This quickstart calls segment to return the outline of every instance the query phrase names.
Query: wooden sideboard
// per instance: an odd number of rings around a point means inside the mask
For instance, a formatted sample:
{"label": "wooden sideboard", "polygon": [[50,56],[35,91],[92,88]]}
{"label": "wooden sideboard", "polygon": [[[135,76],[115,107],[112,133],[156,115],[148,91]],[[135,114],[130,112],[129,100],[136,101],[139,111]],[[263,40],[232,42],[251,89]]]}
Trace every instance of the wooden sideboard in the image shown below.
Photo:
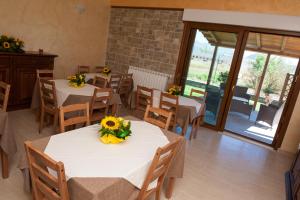
{"label": "wooden sideboard", "polygon": [[0,53],[0,80],[9,83],[11,86],[10,96],[9,98],[8,109],[13,110],[27,108],[30,106],[31,100],[36,79],[36,69],[54,69],[54,60],[57,55],[48,54],[46,53],[40,54],[37,52],[15,53]]}

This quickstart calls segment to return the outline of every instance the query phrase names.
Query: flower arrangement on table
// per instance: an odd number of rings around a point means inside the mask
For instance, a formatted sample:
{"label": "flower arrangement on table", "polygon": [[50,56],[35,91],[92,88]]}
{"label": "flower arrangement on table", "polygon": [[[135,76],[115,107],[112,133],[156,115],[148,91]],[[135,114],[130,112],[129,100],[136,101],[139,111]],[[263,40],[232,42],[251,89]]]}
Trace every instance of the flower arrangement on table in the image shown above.
{"label": "flower arrangement on table", "polygon": [[85,75],[83,74],[78,73],[78,74],[68,77],[69,83],[70,86],[75,87],[77,88],[82,87],[85,85]]}
{"label": "flower arrangement on table", "polygon": [[0,37],[0,52],[11,52],[22,53],[25,51],[22,48],[24,47],[24,43],[23,41],[18,39],[10,36],[2,35]]}
{"label": "flower arrangement on table", "polygon": [[131,123],[131,122],[120,117],[119,118],[111,116],[106,116],[101,122],[101,128],[99,131],[100,135],[100,140],[105,144],[117,144],[122,142],[126,140],[131,134],[131,129],[130,131]]}
{"label": "flower arrangement on table", "polygon": [[111,72],[110,68],[106,67],[104,67],[101,73],[107,75],[109,75]]}
{"label": "flower arrangement on table", "polygon": [[173,85],[170,87],[169,88],[167,91],[168,94],[175,95],[180,95],[181,91],[181,86]]}

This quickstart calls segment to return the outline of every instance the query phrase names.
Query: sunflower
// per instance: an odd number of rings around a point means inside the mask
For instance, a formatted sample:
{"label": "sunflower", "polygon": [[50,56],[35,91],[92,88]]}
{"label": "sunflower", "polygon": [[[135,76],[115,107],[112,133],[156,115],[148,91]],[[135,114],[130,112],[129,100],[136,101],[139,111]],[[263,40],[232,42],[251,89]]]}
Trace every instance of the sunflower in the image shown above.
{"label": "sunflower", "polygon": [[10,48],[10,44],[7,42],[3,42],[3,47],[6,49]]}
{"label": "sunflower", "polygon": [[106,67],[103,69],[104,74],[105,73],[109,73],[110,71],[110,69]]}
{"label": "sunflower", "polygon": [[108,116],[104,118],[101,122],[102,127],[104,127],[106,129],[114,131],[114,130],[118,130],[120,126],[119,120],[117,118],[110,116]]}

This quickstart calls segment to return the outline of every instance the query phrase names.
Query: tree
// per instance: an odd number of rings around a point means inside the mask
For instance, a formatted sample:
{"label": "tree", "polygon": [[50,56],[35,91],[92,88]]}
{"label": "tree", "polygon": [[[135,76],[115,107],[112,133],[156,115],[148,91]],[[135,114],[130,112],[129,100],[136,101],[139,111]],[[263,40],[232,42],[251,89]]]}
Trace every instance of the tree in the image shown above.
{"label": "tree", "polygon": [[255,61],[250,64],[252,65],[251,67],[248,71],[245,76],[245,82],[247,86],[248,87],[253,89],[257,89],[256,88],[260,80],[265,62],[265,56],[261,54],[257,54],[256,57]]}

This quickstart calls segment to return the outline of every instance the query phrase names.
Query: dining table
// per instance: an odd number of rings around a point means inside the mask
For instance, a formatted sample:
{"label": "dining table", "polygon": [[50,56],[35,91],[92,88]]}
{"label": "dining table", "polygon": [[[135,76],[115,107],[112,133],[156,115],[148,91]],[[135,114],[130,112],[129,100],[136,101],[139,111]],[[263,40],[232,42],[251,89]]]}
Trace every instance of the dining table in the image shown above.
{"label": "dining table", "polygon": [[11,158],[17,151],[17,147],[13,126],[11,123],[12,120],[10,118],[8,112],[7,112],[0,110],[0,146],[2,166],[2,177],[4,178],[8,178],[9,176],[9,158]]}
{"label": "dining table", "polygon": [[[200,102],[195,99],[180,95],[178,97],[177,124],[181,127],[182,127],[182,135],[185,135],[187,131],[188,127],[193,121],[193,120],[202,115],[203,115],[203,109],[205,109],[205,102]],[[163,91],[155,89],[153,89],[153,101],[152,106],[158,108],[159,108],[160,102],[160,96]],[[133,110],[135,107],[136,95],[136,91],[133,91],[131,95],[130,94],[129,103],[130,106]]]}
{"label": "dining table", "polygon": [[[132,193],[137,193],[142,186],[144,180],[157,148],[179,139],[180,142],[175,156],[166,175],[167,186],[166,195],[167,199],[172,196],[175,180],[183,177],[185,154],[185,139],[181,136],[138,119],[132,116],[128,116],[123,119],[131,121],[131,128],[132,134],[123,142],[119,144],[103,144],[99,139],[99,133],[100,125],[96,124],[82,128],[32,141],[32,145],[49,156],[53,159],[64,163],[67,182],[70,199],[75,200],[85,199],[86,200],[128,200]],[[25,150],[23,149],[18,167],[23,172],[25,189],[30,190],[30,179],[27,159],[26,158]]]}
{"label": "dining table", "polygon": [[[53,80],[50,80],[55,82],[55,84],[57,100],[58,107],[81,103],[91,102],[93,94],[94,94],[94,89],[98,87],[95,86],[90,84],[86,84],[82,87],[76,88],[69,85],[69,81],[65,79],[57,79]],[[31,108],[31,109],[35,109],[39,108],[40,104],[40,92],[37,85],[33,93]],[[118,112],[118,105],[122,104],[120,97],[120,95],[116,93],[113,93],[111,98],[110,105],[113,106],[113,112],[116,113]]]}
{"label": "dining table", "polygon": [[109,82],[111,77],[111,74],[113,73],[108,74],[108,75],[101,73],[84,73],[85,77],[85,82],[88,83],[92,83],[94,78],[97,76],[105,79]]}

